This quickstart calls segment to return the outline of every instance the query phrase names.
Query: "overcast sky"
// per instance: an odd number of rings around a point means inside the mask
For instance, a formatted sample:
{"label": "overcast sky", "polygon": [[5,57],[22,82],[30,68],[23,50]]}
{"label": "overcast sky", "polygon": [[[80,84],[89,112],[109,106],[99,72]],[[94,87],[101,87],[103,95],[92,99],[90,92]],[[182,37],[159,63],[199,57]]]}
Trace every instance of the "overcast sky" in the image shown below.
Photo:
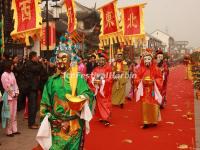
{"label": "overcast sky", "polygon": [[[190,46],[197,47],[195,48],[200,47],[200,0],[118,0],[118,6],[121,7],[126,6],[137,3],[138,2],[147,2],[147,4],[145,8],[145,26],[146,32],[150,33],[154,31],[155,29],[159,29],[165,32],[168,32],[171,36],[175,38],[176,41],[183,40],[187,40],[190,42]],[[75,0],[78,2],[84,5],[89,7],[93,7],[96,1],[97,5],[97,8],[107,3],[112,0]]]}

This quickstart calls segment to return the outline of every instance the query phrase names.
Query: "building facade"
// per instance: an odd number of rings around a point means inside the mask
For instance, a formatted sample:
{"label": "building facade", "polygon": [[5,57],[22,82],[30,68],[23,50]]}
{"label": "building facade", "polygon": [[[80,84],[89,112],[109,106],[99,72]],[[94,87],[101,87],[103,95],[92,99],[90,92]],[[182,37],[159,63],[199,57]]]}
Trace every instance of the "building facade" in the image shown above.
{"label": "building facade", "polygon": [[175,47],[175,41],[173,37],[168,34],[163,32],[164,31],[156,30],[150,34],[157,39],[160,39],[158,40],[162,41],[164,47],[164,51],[170,54],[172,50],[173,51]]}
{"label": "building facade", "polygon": [[145,38],[144,48],[150,48],[154,50],[155,51],[159,49],[159,48],[163,48],[161,49],[165,48],[163,45],[162,41],[156,38],[150,34],[146,33]]}

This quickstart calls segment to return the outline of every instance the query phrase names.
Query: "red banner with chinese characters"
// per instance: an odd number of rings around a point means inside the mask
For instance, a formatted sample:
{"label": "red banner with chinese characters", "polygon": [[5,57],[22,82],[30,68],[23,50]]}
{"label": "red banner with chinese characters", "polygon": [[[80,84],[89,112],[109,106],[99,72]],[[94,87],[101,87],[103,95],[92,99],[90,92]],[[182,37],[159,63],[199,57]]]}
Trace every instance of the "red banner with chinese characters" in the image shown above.
{"label": "red banner with chinese characters", "polygon": [[101,29],[101,34],[99,36],[100,41],[99,46],[99,48],[103,48],[105,46],[110,46],[110,50],[111,49],[111,45],[118,42],[117,37],[118,39],[118,35],[119,37],[121,33],[119,31],[118,21],[117,12],[117,0],[113,0],[113,1],[106,4],[98,9],[98,10],[100,13],[101,23],[100,21]]}
{"label": "red banner with chinese characters", "polygon": [[140,4],[142,5],[131,6],[133,7],[127,7],[122,9],[122,21],[123,23],[122,22],[123,32],[124,36],[137,35],[144,34],[144,29],[143,12],[143,8],[144,4]]}
{"label": "red banner with chinese characters", "polygon": [[17,31],[19,32],[28,30],[36,27],[36,18],[35,5],[35,1],[33,0],[15,0],[16,2],[16,7],[18,23]]}
{"label": "red banner with chinese characters", "polygon": [[113,33],[118,31],[117,22],[116,14],[115,9],[115,5],[114,3],[116,2],[113,2],[107,5],[102,8],[103,16],[103,34],[108,34]]}
{"label": "red banner with chinese characters", "polygon": [[124,11],[124,35],[127,35],[140,34],[140,11],[139,6],[135,6],[137,7],[125,8]]}
{"label": "red banner with chinese characters", "polygon": [[68,23],[68,32],[71,33],[76,29],[77,19],[76,21],[76,16],[75,7],[74,0],[65,0],[65,4],[67,9]]}
{"label": "red banner with chinese characters", "polygon": [[[56,44],[56,31],[55,22],[49,22],[49,49],[52,50],[55,48]],[[41,50],[47,50],[47,41],[46,41],[47,39],[46,30],[47,32],[46,27],[47,27],[45,22],[44,24],[43,22],[42,29],[42,33],[41,46]]]}
{"label": "red banner with chinese characters", "polygon": [[42,19],[41,14],[41,9],[39,5],[41,2],[40,0],[12,0],[12,8],[14,12],[13,16],[14,22],[14,29],[11,34],[13,40],[18,40],[27,44],[25,45],[30,45],[29,38],[29,37],[33,37],[31,38],[35,39],[35,37],[40,37]]}

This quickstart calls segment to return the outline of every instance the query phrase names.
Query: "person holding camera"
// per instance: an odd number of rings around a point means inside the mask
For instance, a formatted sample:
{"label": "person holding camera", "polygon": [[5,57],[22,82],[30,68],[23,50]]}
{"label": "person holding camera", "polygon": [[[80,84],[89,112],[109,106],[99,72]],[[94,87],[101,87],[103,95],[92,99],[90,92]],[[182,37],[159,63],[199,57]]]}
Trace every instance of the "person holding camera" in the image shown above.
{"label": "person holding camera", "polygon": [[28,125],[29,129],[38,129],[38,125],[35,122],[37,111],[37,106],[38,94],[40,79],[40,75],[42,68],[43,67],[39,64],[38,59],[37,53],[35,51],[31,51],[29,54],[29,60],[25,65],[25,77],[29,84],[28,85],[27,92],[28,90]]}

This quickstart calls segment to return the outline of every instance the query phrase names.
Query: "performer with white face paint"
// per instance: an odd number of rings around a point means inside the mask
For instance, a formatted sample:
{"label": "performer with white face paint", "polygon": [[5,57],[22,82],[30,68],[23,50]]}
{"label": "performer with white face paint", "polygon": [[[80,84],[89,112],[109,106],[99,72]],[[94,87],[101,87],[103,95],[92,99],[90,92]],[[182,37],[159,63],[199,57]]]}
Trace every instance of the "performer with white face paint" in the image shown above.
{"label": "performer with white face paint", "polygon": [[163,80],[163,86],[161,92],[163,98],[161,106],[161,108],[164,108],[166,104],[167,100],[166,99],[167,83],[168,79],[169,71],[168,67],[167,62],[164,62],[164,58],[163,51],[160,49],[159,49],[156,54],[157,65],[161,71],[162,72]]}
{"label": "performer with white face paint", "polygon": [[148,55],[144,57],[144,62],[146,66],[146,67],[150,67],[152,60],[152,56]]}
{"label": "performer with white face paint", "polygon": [[162,74],[160,70],[153,61],[152,49],[147,49],[144,53],[142,57],[141,63],[136,74],[135,84],[137,88],[136,97],[136,102],[140,101],[142,106],[142,120],[143,124],[142,128],[144,129],[152,126],[156,126],[160,118],[160,108],[159,106],[162,102],[162,97],[160,93],[160,89],[162,88]]}

